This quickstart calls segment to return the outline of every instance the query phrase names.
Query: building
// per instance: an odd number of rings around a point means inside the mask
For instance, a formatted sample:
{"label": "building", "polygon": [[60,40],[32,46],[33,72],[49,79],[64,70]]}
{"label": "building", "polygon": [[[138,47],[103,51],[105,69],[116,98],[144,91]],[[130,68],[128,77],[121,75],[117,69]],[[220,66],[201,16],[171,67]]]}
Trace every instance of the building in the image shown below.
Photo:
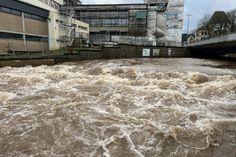
{"label": "building", "polygon": [[209,31],[207,26],[203,26],[199,28],[193,33],[188,36],[188,43],[190,43],[203,40],[209,38]]}
{"label": "building", "polygon": [[206,24],[206,25],[199,28],[193,33],[188,36],[188,43],[195,42],[210,38],[210,37],[214,37],[227,34],[233,32],[232,28],[234,24],[233,25],[228,15],[223,11],[216,11],[214,13]]}
{"label": "building", "polygon": [[88,38],[89,34],[89,25],[85,23],[74,18],[73,13],[64,12],[60,12],[59,8],[64,5],[78,5],[80,1],[76,0],[1,0],[0,3],[0,53],[5,53],[11,51],[38,51],[57,50],[72,44],[74,37],[81,37]]}
{"label": "building", "polygon": [[92,42],[96,43],[100,43],[104,41],[111,41],[112,36],[117,36],[121,35],[130,36],[144,36],[146,35],[147,27],[147,13],[146,15],[147,5],[145,4],[118,4],[114,5],[85,5],[77,6],[76,9],[76,13],[80,20],[90,24],[90,35]]}
{"label": "building", "polygon": [[144,45],[145,43],[153,45],[158,44],[155,42],[162,42],[166,44],[174,43],[177,44],[181,44],[181,38],[183,23],[183,18],[184,0],[146,0],[145,3],[137,4],[111,4],[89,5],[79,5],[72,8],[65,7],[61,7],[61,11],[70,9],[76,12],[76,17],[82,21],[90,24],[90,36],[93,43],[97,44],[101,44],[104,42],[115,42],[129,44],[139,44]]}
{"label": "building", "polygon": [[209,36],[217,36],[227,34],[231,32],[231,22],[228,15],[223,11],[215,11],[208,23],[208,26]]}

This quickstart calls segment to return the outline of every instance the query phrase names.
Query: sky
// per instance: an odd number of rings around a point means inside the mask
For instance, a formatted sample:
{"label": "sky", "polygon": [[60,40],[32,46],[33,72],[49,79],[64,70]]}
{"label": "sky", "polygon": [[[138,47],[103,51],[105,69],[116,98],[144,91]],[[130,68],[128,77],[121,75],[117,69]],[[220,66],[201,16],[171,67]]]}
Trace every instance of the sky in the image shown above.
{"label": "sky", "polygon": [[[234,9],[236,9],[236,0],[185,0],[184,20],[184,23],[183,32],[187,32],[187,15],[191,15],[189,19],[189,24],[190,22],[189,29],[190,31],[196,28],[198,21],[202,17],[206,14],[213,14],[215,10],[216,11],[220,10],[223,11],[228,11]],[[143,0],[82,0],[83,4],[108,4],[127,3],[143,3]]]}

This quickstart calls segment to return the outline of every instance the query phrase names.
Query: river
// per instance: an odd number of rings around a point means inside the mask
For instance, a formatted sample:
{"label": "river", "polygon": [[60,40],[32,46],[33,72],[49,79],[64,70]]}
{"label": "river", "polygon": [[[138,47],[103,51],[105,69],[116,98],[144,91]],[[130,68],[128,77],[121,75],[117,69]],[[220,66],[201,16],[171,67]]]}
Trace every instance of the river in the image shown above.
{"label": "river", "polygon": [[8,67],[0,68],[0,157],[7,157],[127,157],[236,157],[236,63],[228,61],[193,59],[169,59],[137,59],[99,60],[63,63],[59,65],[33,67],[29,66],[17,68]]}

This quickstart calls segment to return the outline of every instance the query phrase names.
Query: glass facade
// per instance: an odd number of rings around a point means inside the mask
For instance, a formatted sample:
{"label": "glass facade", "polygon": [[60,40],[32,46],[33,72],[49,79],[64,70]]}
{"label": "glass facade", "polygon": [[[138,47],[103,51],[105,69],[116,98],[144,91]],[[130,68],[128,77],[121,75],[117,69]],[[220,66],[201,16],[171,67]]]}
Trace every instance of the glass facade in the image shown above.
{"label": "glass facade", "polygon": [[122,12],[116,11],[93,11],[91,12],[80,12],[79,16],[82,21],[89,23],[91,27],[128,27],[129,22],[128,17],[129,19],[129,12],[127,11],[120,11]]}
{"label": "glass facade", "polygon": [[108,4],[103,5],[81,5],[76,7],[76,16],[82,21],[90,24],[90,35],[91,41],[95,44],[100,44],[107,41],[111,41],[112,36],[147,36],[147,13],[148,5],[144,4],[116,4],[112,5]]}
{"label": "glass facade", "polygon": [[115,28],[113,30],[117,27],[117,31],[120,31],[120,28],[127,28],[127,34],[132,35],[136,35],[136,34],[145,36],[146,35],[147,21],[147,11],[145,10],[93,10],[91,11],[87,10],[85,11],[81,11],[77,12],[77,16],[78,16],[80,20],[90,24],[90,27],[97,27],[102,28],[98,30],[101,31],[103,27],[111,27]]}

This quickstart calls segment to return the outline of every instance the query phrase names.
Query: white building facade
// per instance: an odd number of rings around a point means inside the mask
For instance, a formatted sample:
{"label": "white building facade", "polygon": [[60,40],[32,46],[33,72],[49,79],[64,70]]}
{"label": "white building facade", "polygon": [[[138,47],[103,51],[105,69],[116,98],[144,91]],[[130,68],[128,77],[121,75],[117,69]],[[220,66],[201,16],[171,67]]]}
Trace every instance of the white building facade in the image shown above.
{"label": "white building facade", "polygon": [[[183,23],[184,13],[184,0],[146,0],[145,3],[147,3],[149,7],[148,10],[148,25],[147,34],[149,38],[149,40],[155,40],[153,41],[163,42],[167,43],[180,45],[181,44],[182,36]],[[160,3],[165,4],[167,4],[167,10],[163,12],[157,12],[162,9],[160,5],[157,9],[158,5],[154,5]]]}
{"label": "white building facade", "polygon": [[78,20],[73,17],[73,14],[69,15],[60,12],[60,6],[65,5],[65,1],[63,0],[18,0],[20,1],[46,10],[49,12],[48,23],[48,38],[49,50],[57,50],[71,45],[73,41],[73,40],[69,38],[79,37],[80,36],[84,38],[89,38],[89,26],[88,24]]}

